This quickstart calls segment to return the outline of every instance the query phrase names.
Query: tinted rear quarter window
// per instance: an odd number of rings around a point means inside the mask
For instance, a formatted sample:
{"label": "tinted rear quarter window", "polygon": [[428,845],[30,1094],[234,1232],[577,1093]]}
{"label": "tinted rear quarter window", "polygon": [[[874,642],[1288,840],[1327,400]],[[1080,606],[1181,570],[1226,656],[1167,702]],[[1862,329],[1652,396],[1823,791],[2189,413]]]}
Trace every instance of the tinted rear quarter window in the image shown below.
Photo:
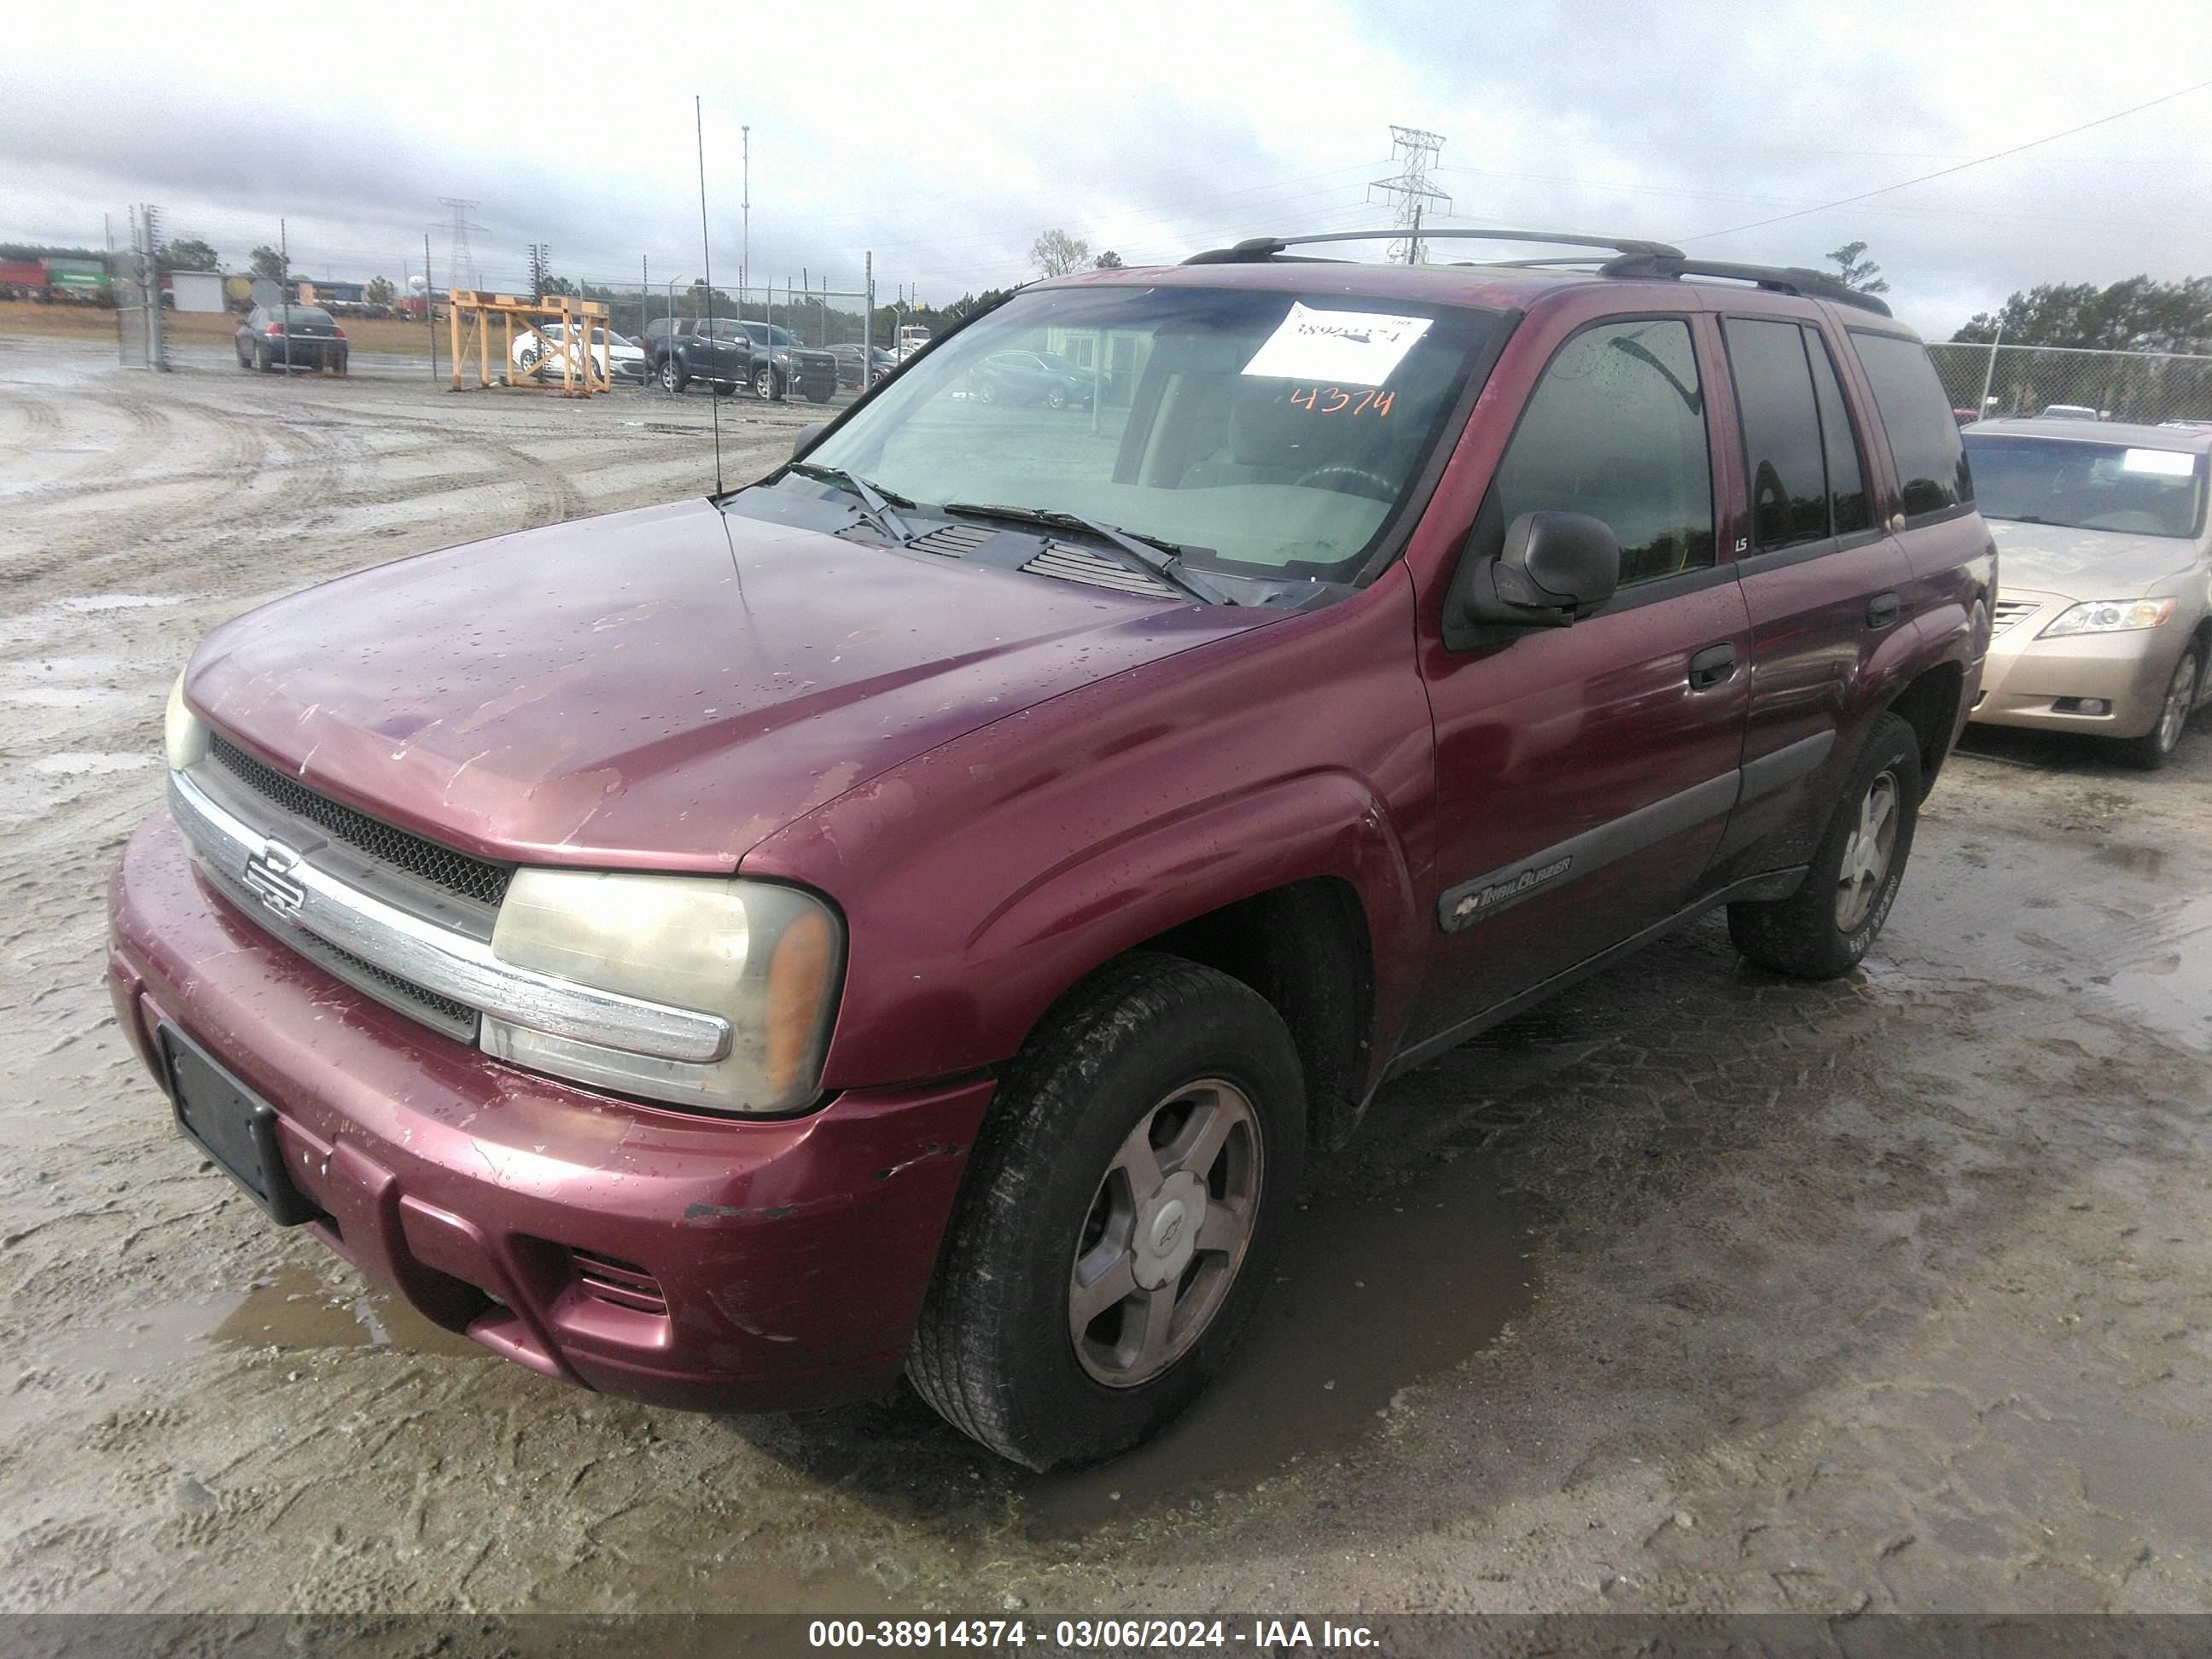
{"label": "tinted rear quarter window", "polygon": [[1795,323],[1729,317],[1723,325],[1746,445],[1755,546],[1763,550],[1826,538],[1830,534],[1821,430],[1802,331]]}
{"label": "tinted rear quarter window", "polygon": [[1973,501],[1971,476],[1954,417],[1924,347],[1915,340],[1853,329],[1850,338],[1869,381],[1901,483],[1904,511],[1909,519],[1940,513]]}
{"label": "tinted rear quarter window", "polygon": [[1867,530],[1871,526],[1871,507],[1854,428],[1827,347],[1821,337],[1808,329],[1806,337],[1815,386],[1827,466],[1834,534],[1844,536]]}

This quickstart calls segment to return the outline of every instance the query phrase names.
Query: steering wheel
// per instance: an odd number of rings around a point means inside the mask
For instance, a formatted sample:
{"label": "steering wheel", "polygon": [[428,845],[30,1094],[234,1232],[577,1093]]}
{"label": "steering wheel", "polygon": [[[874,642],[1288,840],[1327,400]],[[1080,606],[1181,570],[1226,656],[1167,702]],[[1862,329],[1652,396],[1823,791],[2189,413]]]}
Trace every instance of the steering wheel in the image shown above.
{"label": "steering wheel", "polygon": [[1370,470],[1346,464],[1329,464],[1310,470],[1293,480],[1294,486],[1305,487],[1332,477],[1347,479],[1370,488],[1353,489],[1340,489],[1339,493],[1368,495],[1384,501],[1394,500],[1398,492],[1397,486],[1389,480]]}

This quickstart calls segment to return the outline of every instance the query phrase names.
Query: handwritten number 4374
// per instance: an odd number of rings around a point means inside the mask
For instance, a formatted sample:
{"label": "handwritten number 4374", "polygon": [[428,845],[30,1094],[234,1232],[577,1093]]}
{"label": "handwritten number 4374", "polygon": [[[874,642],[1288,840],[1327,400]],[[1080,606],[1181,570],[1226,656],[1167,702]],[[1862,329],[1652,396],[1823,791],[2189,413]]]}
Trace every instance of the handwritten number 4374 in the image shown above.
{"label": "handwritten number 4374", "polygon": [[1357,416],[1362,413],[1371,413],[1380,417],[1388,416],[1395,401],[1395,392],[1371,389],[1352,392],[1336,386],[1319,387],[1295,387],[1288,401],[1311,412],[1325,414],[1349,413]]}

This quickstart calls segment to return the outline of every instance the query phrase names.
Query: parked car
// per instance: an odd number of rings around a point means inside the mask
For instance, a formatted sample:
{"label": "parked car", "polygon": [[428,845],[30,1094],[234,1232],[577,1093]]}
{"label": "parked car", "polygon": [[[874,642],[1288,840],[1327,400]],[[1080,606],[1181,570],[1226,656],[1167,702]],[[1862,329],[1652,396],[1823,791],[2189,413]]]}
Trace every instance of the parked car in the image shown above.
{"label": "parked car", "polygon": [[[962,1431],[1034,1468],[1113,1454],[1170,1421],[1227,1361],[1293,1227],[1304,1164],[1343,1144],[1382,1083],[1716,907],[1751,962],[1809,979],[1844,974],[1869,951],[1901,889],[1920,806],[1980,689],[1996,560],[1933,365],[1881,305],[1815,273],[1698,264],[1656,244],[1616,242],[1604,270],[1322,262],[1267,240],[1169,267],[1035,284],[937,343],[760,479],[718,495],[517,533],[348,575],[221,625],[179,676],[165,720],[169,808],[131,838],[112,887],[110,975],[122,1030],[168,1095],[182,1132],[281,1224],[300,1224],[432,1319],[544,1375],[672,1407],[777,1410],[874,1394],[902,1374]],[[1110,442],[1081,444],[1042,405],[980,406],[963,393],[977,366],[1078,329],[1110,331],[1133,379]]]}
{"label": "parked car", "polygon": [[2212,692],[2212,534],[2206,520],[2211,432],[2101,422],[2093,432],[2075,420],[2024,419],[1980,422],[1965,435],[1978,501],[1997,538],[2002,577],[1995,607],[1996,636],[1972,719],[1983,724],[2073,732],[2105,737],[2133,764],[2155,769],[2171,759],[2191,715]]}
{"label": "parked car", "polygon": [[1066,357],[1048,352],[1013,350],[994,353],[970,370],[970,386],[974,396],[982,401],[1041,404],[1054,410],[1070,407],[1088,409],[1093,394],[1093,376],[1089,370],[1079,370]]}
{"label": "parked car", "polygon": [[2060,404],[2055,404],[2046,406],[2039,411],[2039,418],[2051,420],[2099,421],[2108,418],[2105,413],[2089,406]]}
{"label": "parked car", "polygon": [[[536,334],[525,332],[514,342],[511,358],[517,372],[546,378],[560,375],[559,353],[568,349],[567,324],[556,322],[540,325]],[[610,337],[605,327],[594,325],[591,332],[592,358],[610,380],[642,384],[647,378],[645,352],[634,342],[617,332]],[[579,357],[576,367],[580,374],[581,361]]]}
{"label": "parked car", "polygon": [[238,366],[266,373],[290,369],[330,370],[342,375],[348,373],[349,350],[345,332],[327,311],[317,307],[298,305],[268,307],[255,305],[234,333]]}
{"label": "parked car", "polygon": [[[859,343],[831,345],[826,349],[836,361],[838,383],[841,386],[857,386],[860,384],[863,349]],[[871,347],[866,349],[871,368],[866,380],[872,386],[896,368],[899,361],[896,354],[883,347]]]}
{"label": "parked car", "polygon": [[811,402],[827,402],[835,393],[837,378],[836,360],[829,351],[799,348],[787,331],[757,320],[718,317],[676,319],[656,334],[649,325],[647,348],[653,374],[665,391],[680,393],[693,381],[707,381],[718,394],[726,395],[738,386],[749,386],[762,399],[781,399],[795,386]]}

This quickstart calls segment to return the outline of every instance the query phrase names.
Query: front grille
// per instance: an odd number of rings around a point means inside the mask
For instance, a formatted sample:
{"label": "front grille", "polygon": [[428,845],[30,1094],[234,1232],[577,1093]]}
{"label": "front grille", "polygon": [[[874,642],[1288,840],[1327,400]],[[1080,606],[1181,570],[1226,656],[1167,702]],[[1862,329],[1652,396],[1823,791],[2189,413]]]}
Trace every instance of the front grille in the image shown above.
{"label": "front grille", "polygon": [[1992,609],[1993,635],[2002,634],[2039,609],[2039,603],[2034,600],[1998,599]]}
{"label": "front grille", "polygon": [[586,1293],[599,1300],[637,1311],[665,1316],[668,1310],[666,1298],[656,1279],[642,1267],[573,1248],[569,1252],[580,1283]]}
{"label": "front grille", "polygon": [[203,860],[199,866],[238,909],[301,956],[371,998],[460,1041],[473,1043],[478,1033],[478,1011],[373,963],[300,927],[272,915],[256,894],[217,865]]}
{"label": "front grille", "polygon": [[378,861],[451,893],[494,907],[501,902],[513,872],[510,867],[459,853],[333,801],[262,763],[219,735],[212,735],[210,756],[242,784],[287,811],[310,823]]}
{"label": "front grille", "polygon": [[371,995],[451,1035],[474,1041],[478,1018],[477,1011],[383,969],[316,936],[295,929],[288,939],[296,950]]}

